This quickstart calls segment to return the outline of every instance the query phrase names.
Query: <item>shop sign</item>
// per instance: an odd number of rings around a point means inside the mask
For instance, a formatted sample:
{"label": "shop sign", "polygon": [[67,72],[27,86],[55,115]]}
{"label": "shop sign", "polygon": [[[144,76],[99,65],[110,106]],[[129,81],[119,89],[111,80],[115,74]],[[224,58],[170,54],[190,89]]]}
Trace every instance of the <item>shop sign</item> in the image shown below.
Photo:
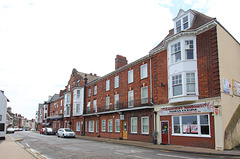
{"label": "shop sign", "polygon": [[124,120],[124,115],[120,115],[120,120]]}
{"label": "shop sign", "polygon": [[168,106],[162,107],[159,109],[160,115],[168,115],[183,114],[200,113],[206,113],[213,112],[213,102],[208,102],[204,103],[196,104],[192,105],[180,106]]}
{"label": "shop sign", "polygon": [[223,91],[228,94],[230,94],[230,86],[231,86],[229,82],[230,81],[224,78],[223,79]]}

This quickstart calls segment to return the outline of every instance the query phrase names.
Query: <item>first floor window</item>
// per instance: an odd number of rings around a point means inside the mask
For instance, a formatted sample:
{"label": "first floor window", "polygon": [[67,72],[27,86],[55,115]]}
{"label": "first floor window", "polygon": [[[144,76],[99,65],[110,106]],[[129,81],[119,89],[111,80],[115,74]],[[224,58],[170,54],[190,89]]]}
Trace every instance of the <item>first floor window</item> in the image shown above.
{"label": "first floor window", "polygon": [[194,59],[194,47],[193,40],[186,40],[185,43],[185,53],[186,59]]}
{"label": "first floor window", "polygon": [[115,119],[115,132],[120,132],[120,119]]}
{"label": "first floor window", "polygon": [[144,87],[142,87],[141,90],[141,104],[149,103],[148,102],[148,87],[146,86]]}
{"label": "first floor window", "polygon": [[186,73],[186,79],[187,89],[187,93],[195,93],[195,73]]}
{"label": "first floor window", "polygon": [[106,120],[102,120],[102,132],[105,132],[106,130]]}
{"label": "first floor window", "polygon": [[112,132],[112,119],[109,119],[108,122],[108,132]]}
{"label": "first floor window", "polygon": [[118,88],[119,86],[119,76],[115,76],[114,81],[115,81],[114,84],[114,88]]}
{"label": "first floor window", "polygon": [[128,73],[128,83],[132,83],[133,81],[133,70],[129,70]]}
{"label": "first floor window", "polygon": [[132,117],[131,120],[131,133],[137,133],[137,117]]}
{"label": "first floor window", "polygon": [[133,92],[135,91],[132,90],[128,92],[128,107],[133,107],[134,105],[134,93]]}
{"label": "first floor window", "polygon": [[149,117],[142,117],[141,126],[142,130],[142,134],[149,134]]}
{"label": "first floor window", "polygon": [[172,63],[174,63],[180,61],[181,61],[181,43],[179,42],[171,46],[171,55]]}
{"label": "first floor window", "polygon": [[173,92],[173,96],[182,95],[182,75],[180,74],[178,75],[172,76],[172,84]]}
{"label": "first floor window", "polygon": [[147,78],[148,77],[147,70],[147,63],[143,65],[141,65],[140,70],[140,75],[141,79]]}
{"label": "first floor window", "polygon": [[89,132],[94,132],[94,121],[89,121]]}
{"label": "first floor window", "polygon": [[93,108],[96,113],[97,111],[97,100],[94,100],[93,103]]}
{"label": "first floor window", "polygon": [[115,94],[117,95],[114,95],[114,107],[115,109],[119,109],[119,94]]}
{"label": "first floor window", "polygon": [[80,104],[76,104],[76,113],[80,113]]}
{"label": "first floor window", "polygon": [[109,109],[110,107],[109,108],[110,104],[110,97],[108,97],[110,96],[106,97],[106,109]]}
{"label": "first floor window", "polygon": [[210,134],[210,130],[209,115],[207,114],[199,115],[193,115],[177,116],[173,116],[172,118],[173,128],[172,133],[177,135],[186,135],[203,136],[209,136]]}

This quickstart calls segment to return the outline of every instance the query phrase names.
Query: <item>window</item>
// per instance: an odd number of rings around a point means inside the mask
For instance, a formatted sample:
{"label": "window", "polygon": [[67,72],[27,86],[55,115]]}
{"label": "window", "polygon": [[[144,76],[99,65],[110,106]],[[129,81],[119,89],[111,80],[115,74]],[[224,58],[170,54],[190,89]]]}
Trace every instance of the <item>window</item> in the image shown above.
{"label": "window", "polygon": [[109,91],[110,89],[110,80],[107,80],[106,83],[106,91]]}
{"label": "window", "polygon": [[144,87],[142,87],[141,90],[141,104],[149,103],[148,102],[148,87],[146,86]]}
{"label": "window", "polygon": [[142,117],[141,125],[142,133],[143,134],[149,134],[149,117]]}
{"label": "window", "polygon": [[62,114],[62,110],[60,110],[60,114]]}
{"label": "window", "polygon": [[191,94],[195,94],[195,73],[186,73],[186,77],[187,91],[188,95],[190,93]]}
{"label": "window", "polygon": [[5,124],[4,123],[0,123],[0,131],[5,131]]}
{"label": "window", "polygon": [[67,101],[65,102],[70,103],[71,99],[71,95],[69,94],[67,94]]}
{"label": "window", "polygon": [[94,132],[94,121],[89,121],[89,132]]}
{"label": "window", "polygon": [[106,97],[106,109],[109,109],[110,107],[109,108],[110,104],[110,97],[108,97],[110,96]]}
{"label": "window", "polygon": [[184,30],[188,28],[188,16],[187,16],[183,18],[183,28]]}
{"label": "window", "polygon": [[128,83],[132,83],[133,81],[133,70],[129,70],[128,73]]}
{"label": "window", "polygon": [[76,104],[76,113],[80,113],[80,104]]}
{"label": "window", "polygon": [[115,119],[115,132],[120,132],[120,119]]}
{"label": "window", "polygon": [[119,109],[119,94],[115,94],[114,97],[114,109]]}
{"label": "window", "polygon": [[186,56],[185,54],[186,58],[187,59],[194,59],[194,47],[193,40],[186,40],[185,43],[185,52]]}
{"label": "window", "polygon": [[134,105],[134,95],[133,90],[129,91],[128,92],[128,107],[133,107]]}
{"label": "window", "polygon": [[173,128],[172,133],[177,135],[194,136],[210,136],[210,130],[209,119],[209,115],[207,114],[201,114],[199,115],[192,115],[178,116],[174,116],[172,117],[173,121]]}
{"label": "window", "polygon": [[88,122],[86,120],[85,125],[85,132],[87,132],[87,124]]}
{"label": "window", "polygon": [[181,20],[178,20],[176,23],[176,32],[180,32],[181,30]]}
{"label": "window", "polygon": [[147,63],[143,65],[141,65],[140,69],[141,73],[140,71],[141,79],[147,78],[145,77],[148,77],[147,72]]}
{"label": "window", "polygon": [[97,95],[97,86],[95,84],[94,89],[94,95]]}
{"label": "window", "polygon": [[80,122],[76,122],[76,131],[79,132],[80,130]]}
{"label": "window", "polygon": [[105,132],[106,130],[106,120],[102,120],[102,132]]}
{"label": "window", "polygon": [[94,100],[93,103],[93,108],[96,113],[97,111],[97,100]]}
{"label": "window", "polygon": [[137,117],[132,117],[131,120],[131,133],[137,133]]}
{"label": "window", "polygon": [[98,119],[96,122],[96,133],[98,133]]}
{"label": "window", "polygon": [[87,105],[87,111],[91,111],[90,110],[91,101],[89,101]]}
{"label": "window", "polygon": [[61,99],[61,107],[63,102]]}
{"label": "window", "polygon": [[108,132],[112,132],[112,119],[109,119],[108,122]]}
{"label": "window", "polygon": [[88,88],[88,97],[92,96],[91,95],[91,88]]}
{"label": "window", "polygon": [[171,45],[171,55],[172,63],[173,63],[177,62],[181,60],[181,43],[179,42],[173,45]]}
{"label": "window", "polygon": [[68,91],[70,91],[70,85],[68,85]]}
{"label": "window", "polygon": [[80,99],[80,90],[77,90],[77,99]]}
{"label": "window", "polygon": [[173,92],[173,96],[182,95],[182,75],[180,74],[178,75],[172,76],[172,84]]}
{"label": "window", "polygon": [[119,86],[119,76],[115,76],[114,81],[115,81],[114,84],[114,88],[118,88]]}

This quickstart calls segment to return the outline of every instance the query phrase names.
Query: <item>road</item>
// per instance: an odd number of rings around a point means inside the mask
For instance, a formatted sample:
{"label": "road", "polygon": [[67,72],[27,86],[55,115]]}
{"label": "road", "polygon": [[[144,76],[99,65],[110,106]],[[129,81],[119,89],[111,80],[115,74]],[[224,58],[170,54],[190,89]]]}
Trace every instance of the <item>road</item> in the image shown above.
{"label": "road", "polygon": [[24,131],[20,132],[16,132],[8,135],[14,138],[23,138],[23,140],[18,142],[25,148],[30,148],[34,150],[49,159],[81,159],[79,158],[88,159],[201,159],[224,158],[224,156],[212,156],[195,154],[174,152],[166,151],[160,151],[130,146],[114,144],[96,141],[85,140],[81,139],[73,138],[59,138],[54,135],[41,135],[37,133],[30,131]]}

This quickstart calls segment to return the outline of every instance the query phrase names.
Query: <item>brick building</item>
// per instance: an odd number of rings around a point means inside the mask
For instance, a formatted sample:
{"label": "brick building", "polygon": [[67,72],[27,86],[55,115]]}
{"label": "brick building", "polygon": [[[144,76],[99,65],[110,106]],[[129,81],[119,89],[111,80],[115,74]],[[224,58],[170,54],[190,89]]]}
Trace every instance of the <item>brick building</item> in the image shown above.
{"label": "brick building", "polygon": [[[240,89],[240,74],[238,65],[240,57],[240,49],[239,44],[223,26],[215,19],[193,10],[184,11],[180,10],[176,18],[173,19],[174,24],[174,28],[170,30],[168,35],[163,40],[160,44],[150,51],[150,55],[155,56],[167,52],[167,73],[163,71],[168,80],[165,86],[168,90],[167,96],[168,102],[157,105],[158,103],[154,106],[157,113],[157,129],[159,133],[158,139],[158,143],[213,148],[220,150],[232,148],[240,143],[240,139],[238,133],[240,120],[238,115],[240,108]],[[161,77],[153,71],[153,79]]]}

